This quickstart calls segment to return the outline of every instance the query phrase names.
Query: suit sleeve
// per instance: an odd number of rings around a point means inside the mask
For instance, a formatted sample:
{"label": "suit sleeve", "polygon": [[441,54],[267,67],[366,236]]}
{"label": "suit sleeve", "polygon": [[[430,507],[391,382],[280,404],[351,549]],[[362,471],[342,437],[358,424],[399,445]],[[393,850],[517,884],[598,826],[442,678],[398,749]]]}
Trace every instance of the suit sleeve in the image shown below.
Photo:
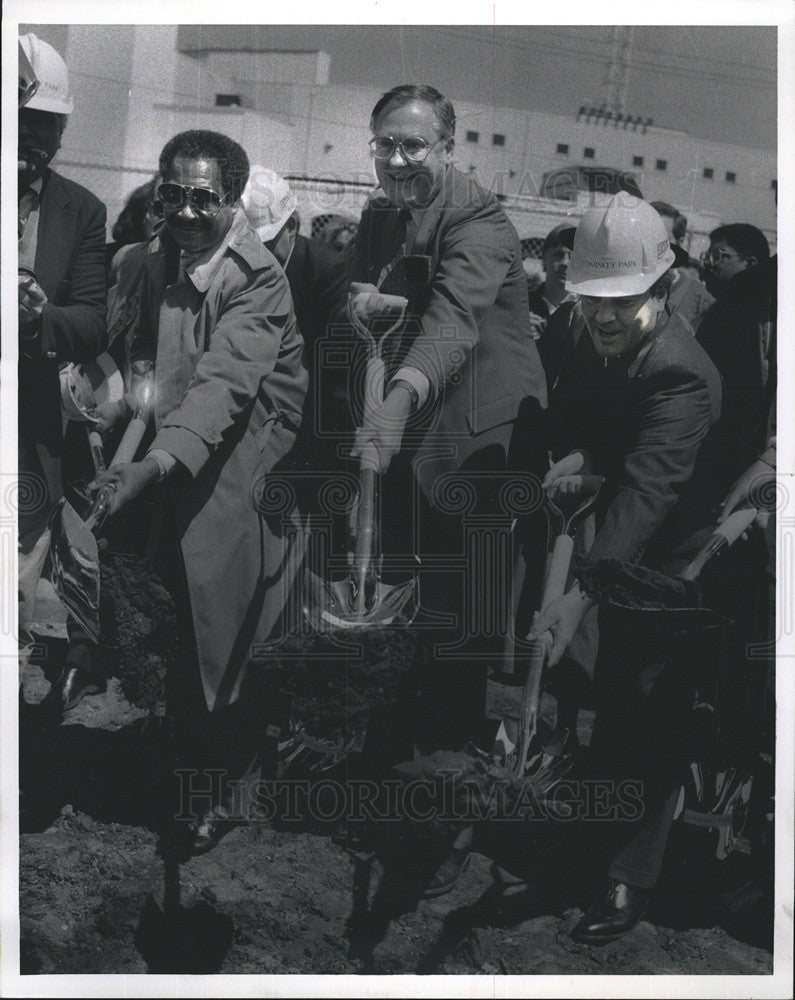
{"label": "suit sleeve", "polygon": [[636,560],[675,504],[682,488],[692,475],[700,445],[710,429],[712,409],[707,385],[694,374],[672,368],[656,375],[641,413],[639,429],[632,446],[625,458],[621,472],[612,487],[612,498],[589,554],[592,559]]}
{"label": "suit sleeve", "polygon": [[319,313],[325,317],[327,327],[330,323],[346,321],[347,317],[347,305],[349,282],[349,277],[345,259],[342,254],[327,254],[319,258],[319,267],[313,291],[317,301]]}
{"label": "suit sleeve", "polygon": [[106,338],[106,297],[105,240],[106,210],[100,201],[92,199],[87,208],[87,219],[66,274],[68,288],[62,304],[48,302],[44,307],[42,315],[41,340],[42,357],[53,351],[59,362],[92,360],[104,350]]}
{"label": "suit sleeve", "polygon": [[281,270],[274,267],[256,272],[246,286],[233,293],[211,334],[208,348],[199,360],[190,385],[180,405],[165,418],[151,448],[166,451],[180,461],[194,478],[239,416],[256,397],[262,382],[274,371],[285,332],[294,321],[286,279]]}
{"label": "suit sleeve", "polygon": [[452,227],[442,240],[440,262],[430,288],[430,298],[420,318],[421,330],[401,364],[420,370],[428,379],[435,395],[454,373],[462,367],[480,337],[479,326],[486,313],[494,304],[511,266],[513,254],[507,240],[502,240],[503,226],[499,221],[487,216],[468,220]]}

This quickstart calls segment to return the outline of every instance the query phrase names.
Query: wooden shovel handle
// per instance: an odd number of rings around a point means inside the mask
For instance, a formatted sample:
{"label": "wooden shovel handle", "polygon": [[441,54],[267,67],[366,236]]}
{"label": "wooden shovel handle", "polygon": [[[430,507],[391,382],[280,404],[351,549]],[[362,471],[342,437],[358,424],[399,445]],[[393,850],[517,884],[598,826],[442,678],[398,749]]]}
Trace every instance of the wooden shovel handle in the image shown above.
{"label": "wooden shovel handle", "polygon": [[125,463],[132,462],[139,447],[147,427],[147,420],[136,414],[128,425],[110,464],[111,467]]}

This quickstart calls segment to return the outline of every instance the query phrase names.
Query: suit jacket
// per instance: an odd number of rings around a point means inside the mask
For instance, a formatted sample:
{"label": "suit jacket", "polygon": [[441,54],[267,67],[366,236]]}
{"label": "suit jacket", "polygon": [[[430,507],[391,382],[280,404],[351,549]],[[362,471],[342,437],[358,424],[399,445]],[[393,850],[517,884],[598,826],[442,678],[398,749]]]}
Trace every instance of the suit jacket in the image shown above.
{"label": "suit jacket", "polygon": [[716,464],[722,457],[731,464],[726,475],[725,490],[751,464],[767,445],[770,431],[768,424],[774,404],[777,382],[776,334],[777,322],[777,258],[773,257],[754,268],[737,273],[703,318],[695,336],[719,371],[723,380],[725,401],[716,441],[714,457]]}
{"label": "suit jacket", "polygon": [[286,269],[286,273],[293,299],[297,322],[310,356],[312,347],[320,337],[325,336],[330,323],[344,316],[348,290],[347,271],[342,254],[314,240],[298,235],[294,248]]}
{"label": "suit jacket", "polygon": [[[436,402],[432,416],[420,430],[422,437],[414,461],[414,473],[428,498],[439,475],[456,470],[488,446],[496,446],[506,455],[522,401],[531,399],[536,410],[546,405],[546,381],[530,328],[526,280],[518,237],[496,198],[451,166],[435,199],[424,213],[411,253],[429,258],[428,281],[407,284],[412,321],[409,325],[399,363],[417,368],[427,376]],[[363,210],[353,255],[351,280],[375,284],[400,245],[399,210],[378,193]]]}
{"label": "suit jacket", "polygon": [[713,524],[713,499],[705,489],[699,467],[702,446],[720,416],[721,389],[718,371],[694,339],[690,326],[663,312],[656,329],[638,348],[617,358],[600,359],[587,332],[580,338],[573,354],[562,371],[549,408],[557,455],[579,448],[592,454],[596,473],[606,476],[597,507],[598,528],[589,558],[637,561],[646,553],[646,561],[659,566],[669,563],[675,550],[689,551],[691,536]]}
{"label": "suit jacket", "polygon": [[[19,357],[19,396],[20,474],[44,477],[49,501],[53,501],[61,495],[62,422],[58,370],[63,362],[90,360],[102,352],[106,333],[106,279],[104,258],[106,210],[102,203],[86,189],[48,169],[45,173],[40,205],[35,268],[36,277],[48,299],[43,311],[38,358]],[[20,511],[20,534],[27,515],[40,515],[43,507],[36,511]]]}
{"label": "suit jacket", "polygon": [[299,330],[305,343],[304,363],[309,373],[309,387],[305,401],[299,445],[294,454],[299,463],[315,470],[337,466],[336,447],[343,435],[351,432],[354,426],[348,404],[348,370],[323,362],[328,345],[323,343],[335,332],[345,334],[340,346],[348,347],[347,327],[338,326],[346,316],[348,285],[347,267],[342,254],[318,242],[299,235],[286,269]]}

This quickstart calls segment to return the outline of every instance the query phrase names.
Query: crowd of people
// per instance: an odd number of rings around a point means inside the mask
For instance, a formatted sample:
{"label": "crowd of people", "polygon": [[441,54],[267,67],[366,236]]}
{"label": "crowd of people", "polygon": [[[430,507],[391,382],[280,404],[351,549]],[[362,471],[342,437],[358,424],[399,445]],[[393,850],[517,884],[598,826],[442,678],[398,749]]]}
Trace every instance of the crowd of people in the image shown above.
{"label": "crowd of people", "polygon": [[[635,631],[571,577],[563,595],[538,610],[547,544],[540,509],[511,510],[503,486],[513,479],[539,484],[539,497],[573,489],[581,475],[603,476],[590,534],[577,542],[590,559],[643,565],[676,577],[720,522],[742,505],[759,506],[760,486],[775,476],[776,264],[762,231],[744,222],[716,228],[699,267],[682,248],[688,221],[674,207],[621,192],[548,234],[542,246],[543,283],[529,290],[518,236],[498,200],[454,166],[456,118],[451,102],[431,86],[401,85],[385,93],[372,110],[370,146],[378,182],[351,240],[336,247],[302,235],[296,200],[287,182],[267,166],[252,166],[240,144],[212,130],[184,130],[164,145],[154,179],[134,192],[105,244],[106,209],[93,194],[50,168],[72,109],[67,67],[53,47],[29,33],[19,40],[39,85],[19,95],[19,475],[40,484],[40,501],[19,513],[20,569],[27,579],[47,573],[46,524],[75,458],[61,408],[59,368],[109,352],[124,379],[124,394],[93,411],[92,423],[109,442],[131,416],[147,379],[154,382],[151,424],[141,457],[97,473],[92,488],[111,488],[109,519],[121,520],[146,496],[158,512],[147,549],[174,602],[183,643],[166,688],[183,766],[221,769],[231,778],[254,773],[263,738],[251,651],[268,645],[299,585],[319,492],[297,489],[287,509],[272,510],[266,501],[268,477],[332,476],[369,455],[382,483],[382,544],[385,557],[418,557],[424,627],[418,631],[420,666],[409,707],[414,750],[423,754],[486,741],[487,666],[511,671],[504,634],[468,626],[504,582],[511,599],[509,628],[519,646],[551,631],[550,676],[575,733],[578,708],[589,701],[596,708],[590,768],[605,778],[636,781],[643,790],[641,817],[617,830],[601,893],[572,933],[585,944],[613,940],[638,923],[658,878],[689,752],[686,736],[698,670],[706,661],[739,677],[747,642],[766,638],[745,597],[766,592],[767,549],[757,524],[704,584],[705,601],[732,621],[730,663],[718,663],[728,648],[703,637],[675,650]],[[408,303],[399,345],[387,359],[383,398],[363,408],[356,365],[323,368],[323,349],[353,317],[374,331],[394,322],[396,295]],[[50,697],[64,712],[107,684],[98,645],[70,616],[68,653]],[[510,525],[510,559],[474,577],[459,572],[463,516]],[[466,870],[472,829],[464,829],[427,888],[432,896],[449,890]],[[193,854],[213,848],[228,817],[222,784],[218,798],[190,828]]]}

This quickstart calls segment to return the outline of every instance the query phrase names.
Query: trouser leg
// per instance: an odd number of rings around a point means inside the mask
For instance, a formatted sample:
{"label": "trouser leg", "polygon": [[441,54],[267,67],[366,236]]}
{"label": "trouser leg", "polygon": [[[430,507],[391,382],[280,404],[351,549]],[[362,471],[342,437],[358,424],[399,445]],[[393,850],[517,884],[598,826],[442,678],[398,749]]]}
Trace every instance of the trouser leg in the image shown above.
{"label": "trouser leg", "polygon": [[[596,718],[591,746],[603,775],[618,784],[613,790],[617,800],[631,803],[613,825],[613,848],[609,876],[642,889],[655,886],[660,872],[687,758],[689,713],[692,704],[694,688],[691,665],[685,651],[661,638],[657,644],[625,632],[613,616],[606,612],[600,622],[601,646],[595,680]],[[648,651],[656,645],[656,656]]]}

